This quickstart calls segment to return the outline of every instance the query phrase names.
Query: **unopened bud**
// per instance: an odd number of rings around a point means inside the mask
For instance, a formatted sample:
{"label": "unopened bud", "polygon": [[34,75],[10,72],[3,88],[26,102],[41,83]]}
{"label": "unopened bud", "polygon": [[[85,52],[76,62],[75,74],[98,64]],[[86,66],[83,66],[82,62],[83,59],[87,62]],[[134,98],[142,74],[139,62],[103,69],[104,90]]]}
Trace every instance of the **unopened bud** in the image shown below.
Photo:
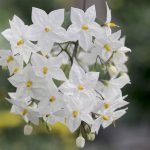
{"label": "unopened bud", "polygon": [[25,125],[24,128],[24,135],[31,135],[32,131],[33,131],[33,127],[30,125]]}
{"label": "unopened bud", "polygon": [[115,66],[111,65],[108,67],[109,76],[110,75],[112,77],[116,76],[118,73],[118,72]]}
{"label": "unopened bud", "polygon": [[88,140],[90,141],[94,141],[95,139],[95,133],[89,133],[87,136]]}
{"label": "unopened bud", "polygon": [[77,137],[76,142],[76,146],[79,148],[83,148],[85,145],[85,140],[82,136],[78,136],[80,137]]}

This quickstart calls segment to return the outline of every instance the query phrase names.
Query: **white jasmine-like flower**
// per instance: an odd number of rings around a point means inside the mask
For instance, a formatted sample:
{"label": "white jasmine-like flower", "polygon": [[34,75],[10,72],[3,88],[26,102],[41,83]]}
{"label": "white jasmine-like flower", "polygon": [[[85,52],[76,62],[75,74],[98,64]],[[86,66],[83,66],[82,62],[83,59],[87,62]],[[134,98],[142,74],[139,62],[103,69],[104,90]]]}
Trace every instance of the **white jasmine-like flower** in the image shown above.
{"label": "white jasmine-like flower", "polygon": [[29,41],[28,37],[28,33],[29,27],[26,25],[24,23],[21,19],[16,16],[14,16],[12,20],[11,22],[10,20],[10,27],[12,28],[8,29],[7,29],[3,32],[2,33],[3,36],[10,42],[12,49],[14,55],[18,54],[22,55],[23,59],[27,64],[29,60],[32,52],[34,52],[38,51],[38,49],[34,44]]}
{"label": "white jasmine-like flower", "polygon": [[126,109],[121,109],[123,110],[112,111],[114,110],[110,111],[112,110],[104,111],[102,111],[98,113],[98,117],[99,116],[95,121],[95,123],[93,123],[91,130],[93,132],[99,133],[98,132],[98,131],[101,125],[102,125],[103,128],[105,128],[112,124],[112,123],[121,117],[126,113]]}
{"label": "white jasmine-like flower", "polygon": [[33,130],[33,127],[32,126],[27,124],[27,125],[24,126],[24,135],[31,135]]}
{"label": "white jasmine-like flower", "polygon": [[51,50],[55,42],[60,43],[64,42],[65,40],[65,29],[62,27],[61,27],[64,21],[64,9],[61,9],[53,11],[48,14],[44,11],[38,8],[33,8],[32,11],[32,19],[33,25],[30,26],[30,37],[31,41],[38,41],[38,44],[42,50],[43,53],[49,53]]}
{"label": "white jasmine-like flower", "polygon": [[109,35],[111,34],[111,28],[118,27],[120,26],[116,25],[116,23],[112,22],[111,10],[110,9],[108,6],[107,2],[106,2],[107,16],[106,21],[104,25],[104,27],[108,36]]}
{"label": "white jasmine-like flower", "polygon": [[87,50],[91,47],[92,43],[92,37],[103,36],[104,32],[100,25],[95,22],[96,16],[96,12],[94,4],[93,6],[92,6],[86,10],[85,14],[84,11],[77,8],[71,8],[71,20],[72,24],[68,29],[68,33],[71,39],[73,40],[77,40],[79,41],[79,45],[85,50]]}
{"label": "white jasmine-like flower", "polygon": [[121,89],[127,84],[130,84],[130,80],[128,75],[125,73],[123,73],[120,77],[116,78],[112,78],[111,80],[107,81],[106,80],[101,82],[100,81],[97,83],[96,90],[99,91],[106,93],[109,95],[111,94],[112,95],[119,93],[121,93]]}
{"label": "white jasmine-like flower", "polygon": [[61,57],[52,57],[47,59],[47,58],[41,55],[37,54],[33,54],[31,60],[32,65],[36,75],[40,77],[46,77],[48,79],[53,78],[59,80],[65,81],[66,79],[64,72],[60,68],[62,64],[63,60],[63,58]]}
{"label": "white jasmine-like flower", "polygon": [[39,113],[37,111],[37,107],[36,103],[32,103],[31,100],[32,99],[28,96],[29,97],[18,97],[16,93],[9,93],[9,95],[11,99],[7,99],[9,98],[6,99],[12,104],[11,112],[17,114],[21,115],[24,119],[26,122],[27,123],[31,122],[36,125],[40,124],[39,123]]}
{"label": "white jasmine-like flower", "polygon": [[6,50],[0,50],[0,65],[3,66],[8,66],[8,67],[10,74],[11,75],[22,71],[23,67],[23,61],[22,56],[18,55],[14,56],[12,53],[12,51]]}
{"label": "white jasmine-like flower", "polygon": [[80,137],[77,137],[76,142],[76,146],[79,148],[83,148],[85,145],[85,140],[82,136],[78,136]]}
{"label": "white jasmine-like flower", "polygon": [[97,72],[89,72],[85,73],[83,69],[81,67],[74,63],[70,71],[69,78],[69,80],[65,81],[59,88],[64,94],[71,95],[75,93],[80,93],[84,92],[93,91],[93,90],[95,87],[97,83],[99,77],[99,73]]}
{"label": "white jasmine-like flower", "polygon": [[70,130],[72,132],[76,131],[79,127],[81,123],[81,121],[83,121],[87,123],[88,124],[92,124],[93,122],[92,115],[91,117],[90,113],[95,105],[94,101],[91,94],[87,95],[89,94],[80,94],[80,96],[77,96],[77,95],[65,97],[66,99],[66,105],[68,112],[67,110],[66,123]]}
{"label": "white jasmine-like flower", "polygon": [[37,98],[43,97],[43,96],[47,94],[47,84],[45,80],[43,78],[36,76],[34,72],[32,67],[29,65],[27,66],[26,66],[22,72],[14,75],[7,80],[9,80],[11,84],[17,88],[17,95],[20,96],[31,96],[31,97],[36,99]]}

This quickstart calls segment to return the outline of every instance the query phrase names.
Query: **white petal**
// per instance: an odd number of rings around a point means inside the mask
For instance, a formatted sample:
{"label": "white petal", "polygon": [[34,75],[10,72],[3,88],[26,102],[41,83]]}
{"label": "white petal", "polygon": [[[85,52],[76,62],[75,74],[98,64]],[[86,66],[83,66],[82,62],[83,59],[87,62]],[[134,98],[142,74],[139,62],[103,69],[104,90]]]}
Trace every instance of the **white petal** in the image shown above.
{"label": "white petal", "polygon": [[90,22],[94,22],[96,18],[96,12],[95,5],[94,5],[90,7],[86,10],[85,15],[89,23]]}
{"label": "white petal", "polygon": [[77,8],[73,8],[72,6],[71,11],[71,21],[72,23],[78,25],[79,27],[82,23],[83,24],[84,17],[84,13],[83,10]]}
{"label": "white petal", "polygon": [[66,77],[63,71],[59,68],[55,68],[51,69],[51,74],[52,78],[59,80],[65,81],[66,79]]}
{"label": "white petal", "polygon": [[116,120],[120,118],[126,113],[126,109],[122,110],[119,110],[115,112],[114,111],[113,118],[115,120]]}
{"label": "white petal", "polygon": [[106,1],[107,12],[107,16],[106,23],[112,22],[111,21],[111,11],[108,6],[107,2]]}
{"label": "white petal", "polygon": [[49,17],[50,21],[57,26],[61,26],[63,24],[64,20],[64,9],[57,9],[59,10],[55,10],[51,12],[50,11]]}
{"label": "white petal", "polygon": [[77,84],[81,81],[85,74],[85,73],[81,67],[74,63],[70,71],[69,78],[72,82],[73,81],[76,85]]}
{"label": "white petal", "polygon": [[47,13],[43,10],[38,8],[34,8],[33,6],[32,11],[32,22],[35,24],[42,26],[46,24],[47,22],[48,24],[48,17]]}
{"label": "white petal", "polygon": [[91,116],[87,114],[81,114],[80,118],[82,118],[80,119],[90,125],[94,123],[94,122]]}
{"label": "white petal", "polygon": [[67,121],[67,125],[72,133],[77,130],[81,123],[81,120],[78,118],[73,119],[75,118],[68,118]]}
{"label": "white petal", "polygon": [[13,39],[13,35],[11,29],[6,29],[6,30],[2,32],[2,35],[9,41],[11,41]]}
{"label": "white petal", "polygon": [[92,45],[92,36],[91,36],[88,34],[84,32],[82,32],[80,33],[79,44],[85,51],[89,50],[89,49]]}

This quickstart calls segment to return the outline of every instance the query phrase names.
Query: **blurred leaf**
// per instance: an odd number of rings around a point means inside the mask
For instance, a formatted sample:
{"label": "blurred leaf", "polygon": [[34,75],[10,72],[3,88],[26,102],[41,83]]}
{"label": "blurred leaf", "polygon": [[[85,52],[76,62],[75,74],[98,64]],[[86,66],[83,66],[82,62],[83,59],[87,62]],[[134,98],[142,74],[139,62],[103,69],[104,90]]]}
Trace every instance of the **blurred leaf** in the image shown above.
{"label": "blurred leaf", "polygon": [[8,113],[10,112],[2,111],[4,112],[0,112],[0,128],[14,127],[18,126],[22,123],[22,119],[20,117],[13,114]]}

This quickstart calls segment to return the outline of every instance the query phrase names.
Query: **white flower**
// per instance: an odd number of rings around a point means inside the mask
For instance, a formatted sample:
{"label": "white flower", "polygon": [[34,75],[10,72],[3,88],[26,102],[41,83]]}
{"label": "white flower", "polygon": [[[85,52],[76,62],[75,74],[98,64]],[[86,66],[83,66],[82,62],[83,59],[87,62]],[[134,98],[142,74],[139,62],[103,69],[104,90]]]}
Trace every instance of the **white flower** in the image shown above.
{"label": "white flower", "polygon": [[97,83],[96,90],[99,91],[100,91],[106,94],[107,93],[108,95],[112,95],[120,93],[121,95],[121,90],[126,84],[130,84],[130,80],[128,75],[125,73],[123,73],[120,77],[116,78],[112,78],[111,80],[107,81],[106,80],[101,82],[100,81]]}
{"label": "white flower", "polygon": [[29,41],[28,36],[28,30],[29,30],[28,26],[24,24],[24,23],[21,19],[16,16],[14,16],[12,20],[11,22],[10,20],[10,27],[12,28],[8,29],[7,29],[3,32],[2,33],[3,36],[10,42],[12,49],[14,55],[19,54],[23,56],[23,59],[27,64],[29,60],[32,52],[36,52],[38,50],[36,46]]}
{"label": "white flower", "polygon": [[93,123],[91,130],[93,132],[99,133],[98,132],[98,131],[101,125],[102,125],[103,128],[105,128],[112,124],[113,122],[121,117],[126,113],[126,109],[121,109],[123,110],[111,111],[112,110],[108,111],[102,111],[98,113],[98,117],[99,116],[95,121],[95,123]]}
{"label": "white flower", "polygon": [[14,56],[12,52],[13,51],[7,50],[0,50],[0,65],[3,66],[8,66],[8,67],[10,74],[11,75],[22,71],[23,67],[23,61],[22,56],[18,55]]}
{"label": "white flower", "polygon": [[40,9],[36,8],[33,8],[32,11],[32,19],[33,25],[30,26],[30,39],[33,41],[38,41],[38,44],[44,53],[49,53],[51,50],[55,42],[60,43],[64,42],[65,40],[65,29],[61,27],[63,23],[64,19],[64,9],[55,10],[48,14],[44,11]]}
{"label": "white flower", "polygon": [[66,79],[66,77],[64,73],[60,68],[62,64],[63,60],[63,58],[61,57],[52,57],[47,59],[47,58],[41,55],[37,54],[33,54],[31,60],[32,65],[36,75],[40,77],[45,77],[49,80],[51,78],[53,78],[59,80],[65,81]]}
{"label": "white flower", "polygon": [[121,43],[118,39],[120,38],[121,32],[122,31],[118,31],[108,36],[106,35],[99,39],[96,39],[95,42],[95,51],[97,51],[97,55],[98,55],[105,61],[106,61],[112,56],[113,52],[119,50],[117,49],[121,48],[122,44]]}
{"label": "white flower", "polygon": [[18,97],[16,93],[10,93],[9,95],[11,99],[7,99],[12,105],[13,103],[11,110],[12,113],[18,114],[22,116],[26,122],[27,123],[31,122],[36,125],[40,124],[39,123],[39,113],[37,111],[37,107],[36,103],[32,103],[31,100],[31,98],[29,97]]}
{"label": "white flower", "polygon": [[39,112],[46,122],[53,124],[57,122],[58,121],[62,121],[64,117],[64,111],[63,113],[64,103],[62,94],[58,91],[57,87],[54,84],[52,80],[51,83],[48,85],[50,86],[48,91],[48,95],[41,98],[42,99],[37,99],[41,102],[39,102],[38,107]]}
{"label": "white flower", "polygon": [[107,14],[106,23],[105,21],[104,27],[108,36],[109,35],[111,34],[111,28],[118,27],[119,27],[119,26],[115,24],[115,23],[110,20],[112,20],[111,11],[108,6],[107,2],[106,1]]}
{"label": "white flower", "polygon": [[76,140],[76,146],[79,148],[83,148],[85,145],[85,139],[81,136],[79,136]]}
{"label": "white flower", "polygon": [[17,95],[20,96],[31,96],[31,97],[36,99],[37,98],[43,97],[43,96],[47,94],[47,85],[46,81],[42,78],[36,76],[31,66],[29,65],[24,68],[24,70],[20,73],[16,74],[8,79],[12,85],[16,87],[17,89]]}
{"label": "white flower", "polygon": [[95,22],[96,16],[96,12],[94,4],[93,6],[92,6],[86,10],[85,14],[83,11],[77,8],[71,8],[71,21],[72,23],[68,29],[68,33],[71,39],[73,40],[77,40],[79,41],[79,45],[85,50],[87,50],[91,47],[92,43],[92,37],[103,36],[104,32],[100,25]]}
{"label": "white flower", "polygon": [[92,95],[87,93],[88,94],[80,94],[80,96],[75,95],[73,96],[67,96],[65,97],[66,99],[67,114],[66,119],[66,123],[69,128],[71,132],[73,132],[77,130],[81,123],[81,121],[87,122],[86,123],[91,125],[93,122],[92,115],[91,117],[90,113],[95,105],[94,104],[96,103],[94,103]]}
{"label": "white flower", "polygon": [[83,69],[81,67],[74,63],[70,71],[69,78],[69,80],[65,81],[60,87],[59,89],[65,94],[70,95],[75,94],[76,92],[76,94],[84,92],[93,91],[97,83],[99,77],[99,73],[97,72],[89,72],[85,73]]}

